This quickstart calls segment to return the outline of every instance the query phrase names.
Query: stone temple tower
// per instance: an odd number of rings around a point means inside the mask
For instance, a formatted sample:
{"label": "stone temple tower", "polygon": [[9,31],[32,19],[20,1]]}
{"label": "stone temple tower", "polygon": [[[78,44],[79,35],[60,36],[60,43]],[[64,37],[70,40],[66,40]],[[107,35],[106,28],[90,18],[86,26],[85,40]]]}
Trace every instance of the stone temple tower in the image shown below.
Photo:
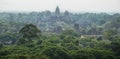
{"label": "stone temple tower", "polygon": [[57,5],[55,12],[55,14],[58,18],[60,15],[60,10],[58,6]]}

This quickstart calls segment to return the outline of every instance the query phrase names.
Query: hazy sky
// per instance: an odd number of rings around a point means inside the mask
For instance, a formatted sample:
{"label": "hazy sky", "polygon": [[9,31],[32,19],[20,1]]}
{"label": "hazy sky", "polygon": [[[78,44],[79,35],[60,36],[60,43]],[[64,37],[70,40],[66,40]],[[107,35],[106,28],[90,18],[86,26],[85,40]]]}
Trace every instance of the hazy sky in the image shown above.
{"label": "hazy sky", "polygon": [[82,11],[87,12],[120,12],[120,0],[0,0],[0,11],[42,11],[49,10],[54,11],[57,5],[58,6],[59,6],[61,10],[62,11],[69,10],[67,11],[76,12],[84,12]]}

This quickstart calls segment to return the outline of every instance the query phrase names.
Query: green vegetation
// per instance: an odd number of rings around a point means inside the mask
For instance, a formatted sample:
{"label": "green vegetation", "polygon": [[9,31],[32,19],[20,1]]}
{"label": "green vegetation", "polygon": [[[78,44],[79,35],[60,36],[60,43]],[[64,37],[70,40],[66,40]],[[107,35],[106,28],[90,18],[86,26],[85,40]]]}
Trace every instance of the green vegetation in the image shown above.
{"label": "green vegetation", "polygon": [[96,14],[97,13],[92,13],[74,14],[67,11],[66,11],[63,13],[61,13],[59,7],[57,7],[55,12],[46,11],[42,12],[22,13],[0,13],[0,59],[120,59],[120,14],[114,14],[112,15],[104,13]]}
{"label": "green vegetation", "polygon": [[[17,37],[16,43],[9,45],[5,45],[0,44],[0,58],[3,59],[9,59],[7,58],[16,59],[119,59],[120,45],[120,35],[117,34],[111,38],[115,40],[104,39],[100,40],[96,37],[92,37],[80,38],[77,33],[77,35],[76,36],[76,32],[71,30],[66,30],[62,32],[62,33],[58,35],[54,34],[45,34],[38,36],[35,35],[40,32],[40,34],[41,34],[40,30],[35,26],[31,24],[28,24],[23,27],[18,34],[21,34],[19,40]],[[27,28],[31,28],[27,30],[26,30]],[[24,42],[25,43],[20,43],[20,42]],[[31,35],[29,34],[27,33],[31,33]],[[110,34],[108,35],[112,35],[114,34]],[[15,35],[10,35],[13,36]],[[31,36],[32,34],[32,38]],[[11,39],[10,37],[9,39]],[[18,44],[19,42],[19,46]],[[30,31],[31,30],[33,31]],[[37,31],[39,32],[36,32]],[[108,32],[109,34],[109,31]]]}

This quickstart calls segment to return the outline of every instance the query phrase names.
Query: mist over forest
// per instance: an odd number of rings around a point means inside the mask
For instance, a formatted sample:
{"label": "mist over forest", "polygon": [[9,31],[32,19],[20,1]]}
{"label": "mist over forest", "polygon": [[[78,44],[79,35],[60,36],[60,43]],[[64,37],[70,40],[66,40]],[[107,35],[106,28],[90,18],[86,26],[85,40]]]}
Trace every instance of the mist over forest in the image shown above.
{"label": "mist over forest", "polygon": [[114,14],[108,13],[88,13],[90,12],[82,13],[76,13],[70,12],[66,10],[65,12],[61,12],[60,8],[57,6],[54,12],[48,11],[50,10],[39,12],[0,12],[0,59],[120,59],[120,13],[112,13]]}
{"label": "mist over forest", "polygon": [[[54,12],[49,11],[49,10],[41,12],[36,12],[22,13],[18,12],[20,13],[5,12],[1,12],[0,15],[0,20],[2,25],[4,26],[4,25],[8,26],[8,28],[10,25],[12,30],[8,30],[9,29],[11,28],[9,28],[7,30],[7,27],[6,27],[6,31],[3,27],[3,31],[0,33],[15,31],[15,32],[19,31],[21,27],[22,27],[26,24],[33,24],[37,26],[37,27],[41,29],[41,31],[46,32],[46,31],[53,32],[53,33],[57,31],[54,30],[57,30],[57,27],[60,28],[62,29],[60,30],[73,29],[81,31],[85,30],[86,32],[87,32],[86,35],[88,32],[87,31],[89,31],[94,28],[100,28],[106,30],[111,28],[111,26],[114,27],[114,25],[116,29],[117,25],[119,28],[119,25],[112,24],[113,21],[116,22],[118,21],[116,20],[120,18],[120,14],[118,13],[113,14],[101,13],[72,13],[68,11],[62,12],[60,10],[58,6]],[[78,26],[78,29],[75,28],[75,26]],[[8,24],[4,24],[4,22],[6,23]],[[89,33],[90,34],[91,34],[93,33]],[[103,33],[98,33],[101,34]],[[109,28],[106,28],[107,27]]]}

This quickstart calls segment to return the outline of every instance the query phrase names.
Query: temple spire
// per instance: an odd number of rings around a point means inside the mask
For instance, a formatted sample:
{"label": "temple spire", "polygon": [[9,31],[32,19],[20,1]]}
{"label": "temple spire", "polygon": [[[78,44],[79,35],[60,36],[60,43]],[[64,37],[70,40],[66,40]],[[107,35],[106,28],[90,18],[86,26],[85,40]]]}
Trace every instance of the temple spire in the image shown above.
{"label": "temple spire", "polygon": [[55,15],[58,16],[60,15],[60,10],[58,6],[57,6],[55,11]]}

